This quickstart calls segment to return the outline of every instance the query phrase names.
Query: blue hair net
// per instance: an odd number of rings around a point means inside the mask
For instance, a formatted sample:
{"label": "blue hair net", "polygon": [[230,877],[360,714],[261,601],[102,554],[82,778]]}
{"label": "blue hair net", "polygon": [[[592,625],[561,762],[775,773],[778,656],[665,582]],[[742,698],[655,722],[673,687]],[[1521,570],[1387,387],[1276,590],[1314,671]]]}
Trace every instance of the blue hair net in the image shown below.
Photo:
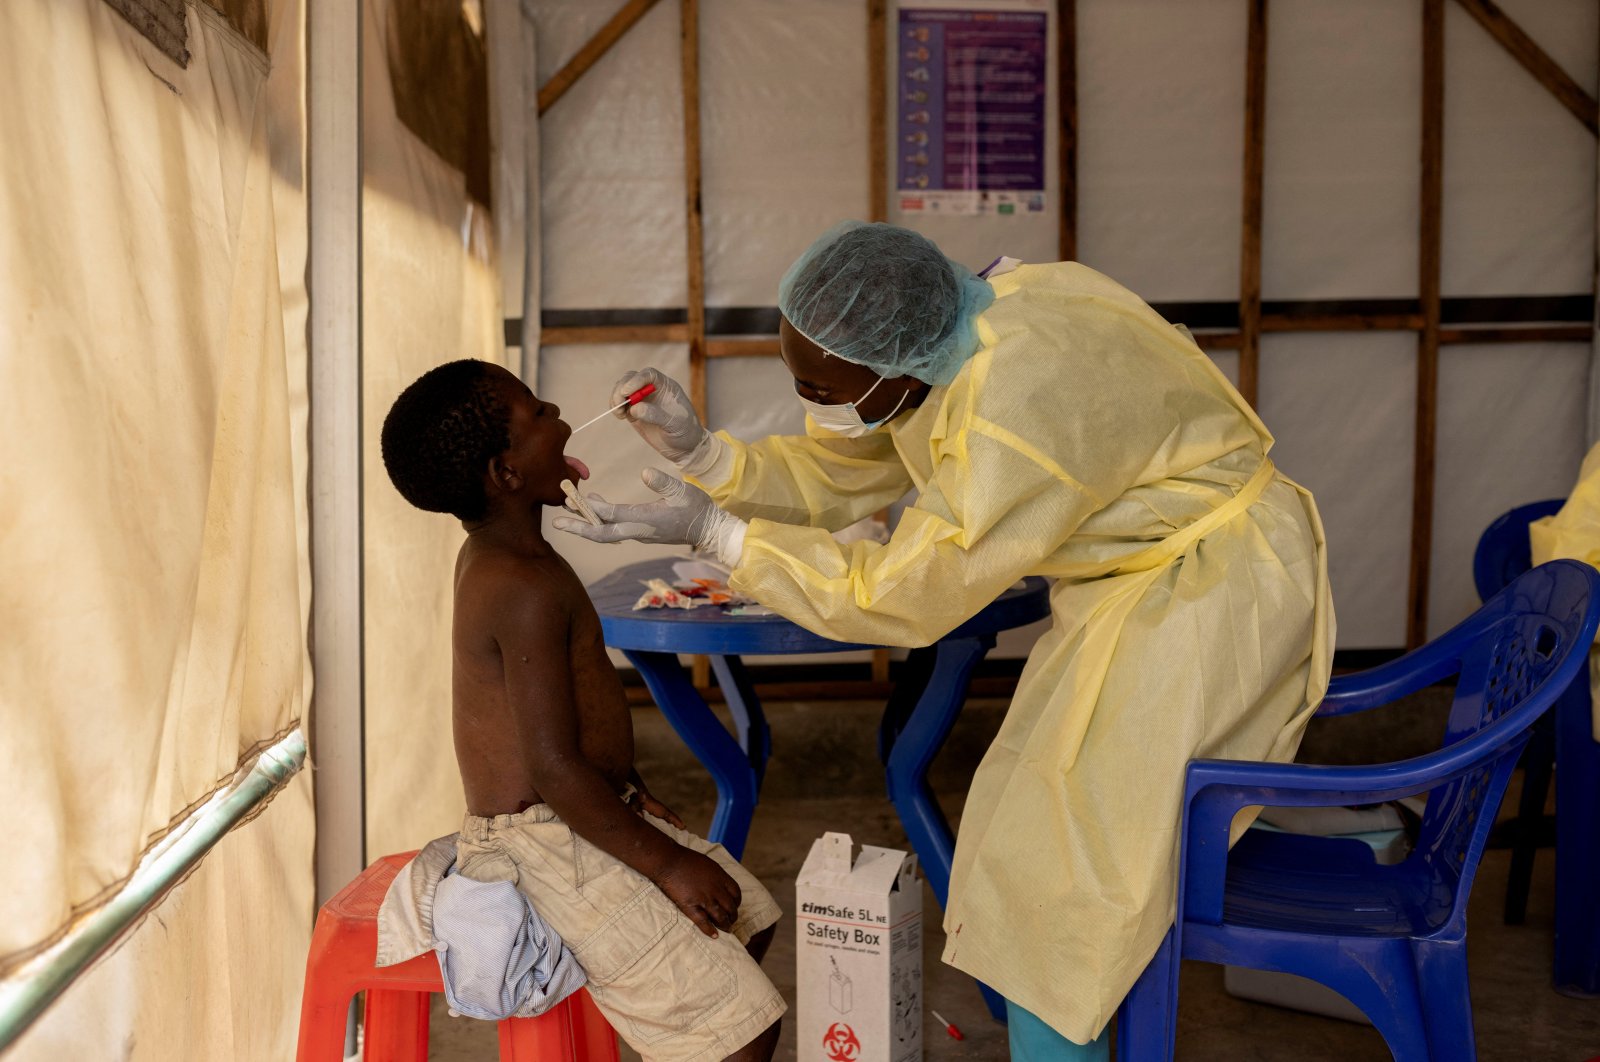
{"label": "blue hair net", "polygon": [[890,377],[910,375],[931,385],[948,384],[980,346],[975,320],[995,298],[991,287],[967,268],[947,258],[932,241],[914,231],[886,224],[844,221],[824,233],[789,268],[779,285],[779,309],[792,326],[827,352]]}

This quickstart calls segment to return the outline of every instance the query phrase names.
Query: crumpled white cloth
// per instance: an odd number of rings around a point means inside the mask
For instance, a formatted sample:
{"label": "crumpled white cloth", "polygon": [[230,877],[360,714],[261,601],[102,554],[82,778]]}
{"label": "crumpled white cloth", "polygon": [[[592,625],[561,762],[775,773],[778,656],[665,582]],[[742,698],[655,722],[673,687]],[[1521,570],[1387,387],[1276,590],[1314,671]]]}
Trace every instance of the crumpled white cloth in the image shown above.
{"label": "crumpled white cloth", "polygon": [[445,995],[452,1013],[487,1020],[537,1016],[552,1008],[585,984],[587,977],[568,948],[516,886],[517,873],[507,858],[504,868],[480,859],[474,862],[472,878],[455,870],[458,833],[432,840],[396,875],[379,910],[377,966],[394,965],[433,949],[438,955]]}

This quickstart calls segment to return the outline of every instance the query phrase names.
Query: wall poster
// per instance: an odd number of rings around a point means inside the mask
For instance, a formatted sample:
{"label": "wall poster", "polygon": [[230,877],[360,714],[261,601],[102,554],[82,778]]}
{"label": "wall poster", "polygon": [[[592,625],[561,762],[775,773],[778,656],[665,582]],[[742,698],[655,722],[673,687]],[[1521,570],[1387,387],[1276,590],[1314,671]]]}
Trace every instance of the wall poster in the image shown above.
{"label": "wall poster", "polygon": [[894,148],[899,210],[963,215],[1039,213],[1045,206],[1046,107],[1048,74],[1048,14],[1040,0],[969,0],[961,6],[935,6],[936,1],[899,9],[891,90],[898,104]]}

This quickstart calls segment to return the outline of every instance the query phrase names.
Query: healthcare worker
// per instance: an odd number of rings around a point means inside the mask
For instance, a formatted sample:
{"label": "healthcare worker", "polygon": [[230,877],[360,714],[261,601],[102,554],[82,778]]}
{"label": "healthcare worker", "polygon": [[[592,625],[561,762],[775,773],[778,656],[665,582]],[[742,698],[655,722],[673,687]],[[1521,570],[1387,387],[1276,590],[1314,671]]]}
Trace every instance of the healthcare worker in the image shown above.
{"label": "healthcare worker", "polygon": [[[691,482],[646,469],[659,500],[635,506],[594,501],[602,526],[561,518],[555,526],[593,540],[685,543],[714,552],[732,568],[731,586],[815,633],[840,641],[913,647],[936,642],[1025,575],[1051,576],[1053,624],[1034,646],[998,735],[976,771],[961,819],[945,920],[945,961],[993,986],[1008,999],[1014,1059],[1106,1058],[1105,1026],[1172,926],[1185,764],[1196,757],[1288,762],[1329,678],[1334,629],[1322,528],[1311,496],[1274,468],[1269,431],[1190,337],[1117,283],[1077,263],[1021,265],[1004,258],[985,280],[950,260],[921,235],[889,225],[845,222],[820,237],[780,282],[781,352],[808,417],[805,435],[744,442],[705,430],[680,386],[652,369],[618,381],[613,404],[648,381],[655,395],[620,414]],[[901,498],[917,492],[887,542],[836,543],[833,533]]]}
{"label": "healthcare worker", "polygon": [[[1600,568],[1600,444],[1587,453],[1582,463],[1578,480],[1562,507],[1557,513],[1533,522],[1529,526],[1531,561],[1536,565],[1560,558],[1574,559]],[[1600,647],[1590,653],[1589,666],[1594,738],[1600,742]]]}

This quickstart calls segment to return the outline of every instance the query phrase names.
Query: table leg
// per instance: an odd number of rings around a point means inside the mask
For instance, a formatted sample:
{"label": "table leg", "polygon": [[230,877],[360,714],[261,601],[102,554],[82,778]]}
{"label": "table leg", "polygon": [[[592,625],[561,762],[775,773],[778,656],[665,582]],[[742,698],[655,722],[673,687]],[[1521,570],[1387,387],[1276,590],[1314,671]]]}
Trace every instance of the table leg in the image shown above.
{"label": "table leg", "polygon": [[696,690],[674,654],[627,650],[624,654],[639,671],[655,701],[682,740],[710,772],[718,790],[718,802],[706,839],[723,844],[736,859],[741,857],[752,819],[758,791],[757,774],[747,753],[722,724]]}
{"label": "table leg", "polygon": [[771,753],[771,734],[761,704],[740,657],[727,655],[711,655],[709,659],[734,721],[737,737],[755,773],[758,793],[764,779],[764,771]]}
{"label": "table leg", "polygon": [[1574,685],[1555,703],[1557,733],[1556,778],[1557,797],[1556,894],[1554,979],[1556,989],[1564,994],[1582,997],[1600,996],[1600,907],[1594,902],[1600,888],[1600,800],[1600,745],[1594,741],[1587,673],[1581,673]]}
{"label": "table leg", "polygon": [[[966,699],[972,671],[996,641],[993,635],[976,638],[939,642],[931,673],[921,695],[888,753],[887,772],[890,796],[940,906],[947,906],[954,836],[926,778],[927,770],[944,743]],[[978,985],[994,1018],[1004,1021],[1004,999],[982,983]]]}
{"label": "table leg", "polygon": [[937,657],[937,645],[910,650],[902,666],[899,680],[895,683],[880,722],[878,741],[878,754],[881,762],[887,766],[892,749],[917,703],[926,689]]}

